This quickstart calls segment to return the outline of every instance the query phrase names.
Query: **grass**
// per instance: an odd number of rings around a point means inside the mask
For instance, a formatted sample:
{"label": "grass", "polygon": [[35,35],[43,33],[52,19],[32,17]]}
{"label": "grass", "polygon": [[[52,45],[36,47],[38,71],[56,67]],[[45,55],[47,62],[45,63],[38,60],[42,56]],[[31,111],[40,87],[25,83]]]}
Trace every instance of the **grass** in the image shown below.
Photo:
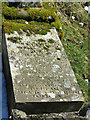
{"label": "grass", "polygon": [[[61,11],[59,16],[59,18],[61,22],[63,31],[64,31],[65,35],[64,34],[64,39],[62,41],[64,47],[69,60],[71,64],[73,70],[74,70],[76,78],[77,78],[78,84],[79,84],[81,89],[83,93],[84,98],[85,96],[85,101],[88,102],[88,84],[85,80],[85,79],[89,79],[88,76],[88,60],[89,62],[88,57],[88,52],[89,54],[88,47],[88,14],[79,3],[57,3],[59,7],[58,8],[59,11]],[[72,20],[72,15],[75,16],[75,21]],[[84,23],[84,26],[79,25],[80,22]],[[60,17],[61,14],[62,17]]]}

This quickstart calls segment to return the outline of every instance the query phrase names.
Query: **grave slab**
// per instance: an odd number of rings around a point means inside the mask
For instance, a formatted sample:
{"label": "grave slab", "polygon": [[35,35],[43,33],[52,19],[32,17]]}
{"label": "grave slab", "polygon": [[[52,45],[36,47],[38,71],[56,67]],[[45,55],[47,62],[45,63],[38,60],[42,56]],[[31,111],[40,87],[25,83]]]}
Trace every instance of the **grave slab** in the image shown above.
{"label": "grave slab", "polygon": [[79,109],[82,105],[84,101],[83,95],[81,90],[78,84],[73,71],[71,67],[70,63],[67,57],[62,44],[58,36],[58,34],[55,28],[52,28],[46,35],[32,34],[30,36],[26,36],[26,33],[22,34],[24,35],[19,35],[16,31],[12,34],[6,34],[3,38],[3,52],[4,72],[6,77],[8,89],[7,90],[9,95],[8,98],[9,104],[11,100],[12,101],[13,101],[11,106],[10,106],[12,109],[16,109],[21,110],[27,113],[27,114],[34,113],[42,113],[61,112],[78,111]]}

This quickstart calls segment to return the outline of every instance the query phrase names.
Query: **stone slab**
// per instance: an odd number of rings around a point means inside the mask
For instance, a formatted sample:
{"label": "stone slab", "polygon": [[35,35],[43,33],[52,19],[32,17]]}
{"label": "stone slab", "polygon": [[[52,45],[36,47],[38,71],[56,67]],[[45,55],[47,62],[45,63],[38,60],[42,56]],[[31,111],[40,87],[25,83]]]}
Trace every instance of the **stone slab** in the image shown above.
{"label": "stone slab", "polygon": [[[64,49],[60,40],[58,36],[57,32],[55,28],[52,28],[46,35],[32,34],[30,36],[26,36],[26,32],[23,35],[19,35],[15,30],[14,34],[5,34],[6,40],[6,48],[4,42],[5,42],[5,38],[3,41],[3,51],[4,65],[8,64],[6,68],[3,70],[7,71],[7,67],[10,67],[8,74],[6,74],[7,81],[9,76],[9,82],[11,82],[11,87],[13,91],[12,93],[14,97],[14,104],[13,108],[16,108],[25,111],[27,114],[32,113],[49,112],[72,111],[76,111],[80,108],[84,101],[84,99],[81,91],[76,79],[73,71],[66,55]],[[11,38],[9,37],[14,37],[13,42],[9,40],[7,40]],[[5,48],[6,50],[7,48],[7,57],[5,58]],[[17,37],[22,39],[18,40]],[[63,106],[63,109],[60,107]],[[10,85],[8,82],[7,85],[8,83],[10,87]]]}

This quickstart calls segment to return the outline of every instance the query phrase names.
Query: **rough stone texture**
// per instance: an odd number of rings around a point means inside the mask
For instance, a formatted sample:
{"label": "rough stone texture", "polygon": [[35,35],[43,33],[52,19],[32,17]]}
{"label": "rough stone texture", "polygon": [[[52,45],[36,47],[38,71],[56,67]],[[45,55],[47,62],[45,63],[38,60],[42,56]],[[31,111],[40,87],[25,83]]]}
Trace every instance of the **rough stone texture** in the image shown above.
{"label": "rough stone texture", "polygon": [[[10,67],[12,80],[14,96],[16,105],[13,107],[24,111],[28,114],[35,112],[50,112],[71,111],[78,110],[81,106],[84,101],[81,90],[80,89],[76,79],[73,71],[68,60],[61,42],[58,36],[56,29],[53,28],[46,35],[39,35],[31,34],[30,36],[26,36],[26,34],[20,35],[15,31],[14,34],[10,34],[10,35],[6,34],[6,41],[8,53]],[[15,42],[16,38],[12,41],[11,41],[7,39],[11,37],[20,37],[21,39],[22,40],[17,40],[16,44]],[[62,108],[59,106],[63,106]],[[52,39],[54,40],[49,40]],[[41,107],[44,106],[43,108]]]}
{"label": "rough stone texture", "polygon": [[78,113],[73,112],[61,113],[55,114],[57,113],[45,114],[40,114],[36,115],[38,114],[35,115],[35,114],[27,116],[26,114],[21,111],[15,110],[13,110],[13,120],[89,120],[85,117],[79,116]]}

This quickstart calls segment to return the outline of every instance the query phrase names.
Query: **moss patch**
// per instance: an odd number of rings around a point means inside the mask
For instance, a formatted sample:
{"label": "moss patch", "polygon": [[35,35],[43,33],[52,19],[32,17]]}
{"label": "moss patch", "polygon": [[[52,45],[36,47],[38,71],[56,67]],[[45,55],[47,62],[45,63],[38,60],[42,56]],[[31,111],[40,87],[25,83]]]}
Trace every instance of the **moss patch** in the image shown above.
{"label": "moss patch", "polygon": [[45,42],[45,40],[43,39],[38,39],[39,42]]}
{"label": "moss patch", "polygon": [[60,50],[61,52],[62,48],[58,47],[55,47],[56,50]]}
{"label": "moss patch", "polygon": [[49,39],[48,41],[49,43],[53,43],[56,42],[52,39]]}
{"label": "moss patch", "polygon": [[9,40],[14,43],[20,42],[19,41],[23,38],[17,37],[9,37],[8,40]]}
{"label": "moss patch", "polygon": [[40,27],[42,26],[36,26],[28,24],[21,24],[23,23],[19,24],[14,22],[6,21],[5,21],[3,22],[4,28],[6,33],[13,33],[15,31],[19,31],[17,32],[21,33],[21,29],[28,34],[26,35],[30,35],[29,34],[27,31],[27,29],[30,33],[34,32],[35,34],[39,34],[43,35],[48,34],[46,33],[50,31],[49,28],[51,27],[46,26]]}
{"label": "moss patch", "polygon": [[[43,9],[29,8],[25,9],[21,8],[9,7],[5,4],[3,4],[2,9],[2,13],[5,19],[10,20],[8,21],[18,23],[20,24],[24,24],[26,20],[27,22],[28,20],[29,24],[33,25],[42,25],[44,26],[42,30],[39,27],[37,31],[36,28],[37,30],[36,26],[34,26],[34,28],[36,32],[34,33],[39,34],[40,34],[44,35],[48,33],[46,32],[50,30],[46,30],[45,27],[45,26],[49,28],[47,29],[50,29],[50,27],[55,27],[57,30],[61,39],[63,39],[63,31],[58,29],[61,27],[62,27],[59,19],[57,15],[56,14],[57,10],[56,9],[53,1],[51,2],[43,2],[42,5]],[[6,32],[9,33],[13,30],[8,30],[8,28],[5,29],[7,29]],[[4,22],[6,22],[5,20]],[[22,26],[24,25],[20,25]],[[26,29],[26,26],[25,27]],[[22,30],[22,27],[21,28]]]}

